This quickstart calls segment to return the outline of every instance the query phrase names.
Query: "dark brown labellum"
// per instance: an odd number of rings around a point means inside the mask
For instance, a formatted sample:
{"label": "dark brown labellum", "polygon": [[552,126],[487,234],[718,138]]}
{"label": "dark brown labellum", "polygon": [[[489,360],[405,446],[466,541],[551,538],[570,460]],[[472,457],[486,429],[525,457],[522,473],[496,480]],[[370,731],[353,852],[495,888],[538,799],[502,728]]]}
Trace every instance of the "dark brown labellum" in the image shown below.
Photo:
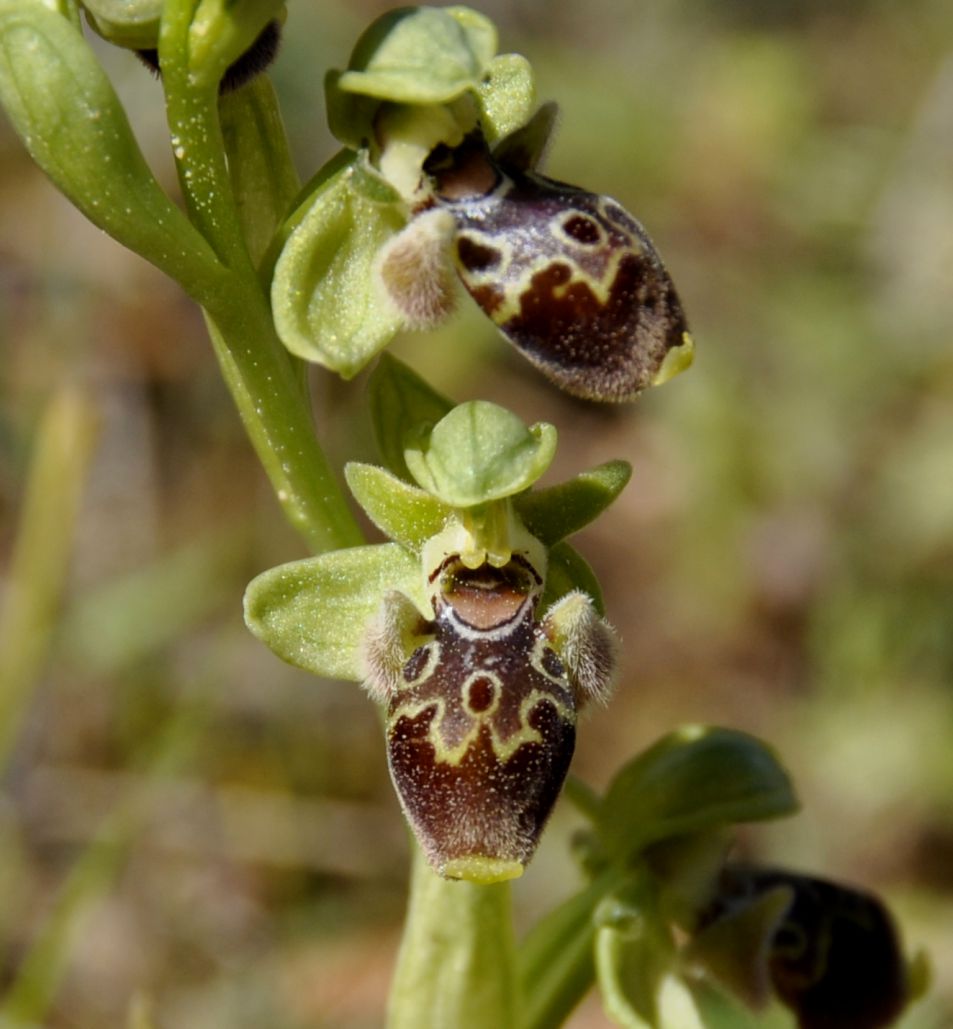
{"label": "dark brown labellum", "polygon": [[388,752],[392,777],[406,813],[432,865],[444,875],[490,882],[519,875],[531,856],[568,770],[575,742],[576,699],[565,668],[534,615],[535,596],[542,585],[529,564],[516,557],[506,567],[468,570],[455,559],[440,571],[434,621],[423,627],[428,639],[410,657],[390,701],[388,716]]}
{"label": "dark brown labellum", "polygon": [[703,926],[737,911],[769,891],[782,887],[791,889],[792,901],[770,940],[768,955],[770,981],[779,999],[796,1014],[800,1029],[879,1029],[895,1022],[907,999],[906,967],[894,922],[885,906],[873,895],[829,881],[773,869],[731,865],[724,871],[717,899],[703,920]]}
{"label": "dark brown labellum", "polygon": [[542,176],[534,172],[497,164],[478,135],[454,150],[438,147],[425,167],[432,179],[435,203],[451,211],[456,221],[455,257],[459,274],[468,291],[505,336],[554,382],[569,393],[588,399],[624,402],[666,376],[662,366],[670,352],[682,353],[689,363],[691,342],[681,304],[669,275],[644,228],[615,201]]}

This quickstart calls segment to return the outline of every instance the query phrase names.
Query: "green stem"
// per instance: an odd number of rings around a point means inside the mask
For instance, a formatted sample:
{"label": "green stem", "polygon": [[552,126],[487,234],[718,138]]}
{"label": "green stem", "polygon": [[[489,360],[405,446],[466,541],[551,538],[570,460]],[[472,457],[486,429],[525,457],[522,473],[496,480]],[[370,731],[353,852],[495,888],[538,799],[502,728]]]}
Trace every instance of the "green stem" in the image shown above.
{"label": "green stem", "polygon": [[[250,439],[287,516],[316,552],[359,544],[363,538],[339,484],[315,435],[305,378],[298,360],[292,357],[276,336],[268,299],[245,240],[249,215],[260,203],[273,218],[288,200],[294,175],[276,108],[262,91],[230,101],[230,124],[259,137],[271,152],[254,174],[229,176],[216,89],[197,88],[188,71],[189,26],[194,6],[191,0],[169,0],[164,9],[160,37],[160,56],[167,99],[167,112],[179,176],[190,217],[229,270],[214,288],[201,297],[215,353]],[[265,231],[261,215],[254,216],[254,240]],[[259,98],[257,116],[248,103],[252,96]],[[232,183],[242,190],[237,202]]]}
{"label": "green stem", "polygon": [[484,886],[441,879],[430,869],[421,853],[415,848],[408,914],[391,992],[388,1015],[388,1029],[417,1029],[446,1026],[455,1029],[512,1029],[516,1024],[516,988],[509,883]]}
{"label": "green stem", "polygon": [[315,434],[307,395],[292,359],[276,336],[269,312],[260,295],[254,296],[255,284],[249,283],[245,293],[208,312],[207,323],[215,352],[250,439],[289,521],[305,538],[316,553],[360,544],[364,538]]}
{"label": "green stem", "polygon": [[167,105],[167,116],[178,176],[190,218],[226,266],[241,274],[248,272],[251,260],[241,233],[241,223],[229,181],[224,142],[218,112],[218,90],[216,82],[199,87],[189,68],[189,30],[194,12],[194,0],[169,0],[164,6],[160,25],[159,54]]}

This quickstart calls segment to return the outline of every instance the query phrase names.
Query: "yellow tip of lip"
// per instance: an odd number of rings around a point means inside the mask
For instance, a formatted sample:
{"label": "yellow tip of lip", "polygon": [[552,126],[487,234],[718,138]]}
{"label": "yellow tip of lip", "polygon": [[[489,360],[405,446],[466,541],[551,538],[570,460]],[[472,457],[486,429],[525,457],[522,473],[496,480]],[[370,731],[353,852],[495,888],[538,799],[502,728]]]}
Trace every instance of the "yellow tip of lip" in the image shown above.
{"label": "yellow tip of lip", "polygon": [[688,368],[692,364],[694,357],[694,344],[691,335],[685,331],[682,336],[683,342],[679,347],[674,347],[667,352],[652,382],[653,387],[663,384]]}
{"label": "yellow tip of lip", "polygon": [[469,856],[454,859],[445,863],[440,870],[442,875],[447,878],[459,879],[483,885],[506,881],[520,877],[523,873],[524,867],[520,862],[483,856]]}

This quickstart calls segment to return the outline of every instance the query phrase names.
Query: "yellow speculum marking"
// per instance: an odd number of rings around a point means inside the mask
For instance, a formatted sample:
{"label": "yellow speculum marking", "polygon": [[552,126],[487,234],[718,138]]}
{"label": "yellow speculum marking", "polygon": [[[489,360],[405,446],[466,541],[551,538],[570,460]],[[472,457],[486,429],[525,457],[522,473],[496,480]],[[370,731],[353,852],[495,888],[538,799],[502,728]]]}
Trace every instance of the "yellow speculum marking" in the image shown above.
{"label": "yellow speculum marking", "polygon": [[401,676],[401,682],[398,691],[410,689],[419,685],[431,677],[440,660],[441,644],[435,640],[421,645],[426,649],[427,659],[418,675],[410,682]]}
{"label": "yellow speculum marking", "polygon": [[[488,728],[493,751],[499,762],[507,762],[523,744],[544,743],[541,733],[529,725],[529,715],[539,702],[548,702],[554,706],[560,718],[568,724],[574,724],[575,713],[552,695],[534,688],[521,703],[519,714],[520,729],[505,740],[501,739],[490,719],[491,711],[474,714],[469,711],[464,700],[462,704],[474,723],[456,746],[448,747],[443,740],[440,727],[446,713],[447,700],[442,697],[434,697],[400,705],[393,713],[388,721],[388,730],[392,729],[402,717],[413,719],[431,707],[437,708],[425,738],[433,745],[437,761],[453,766],[460,764],[469,749],[477,740],[484,725]],[[465,680],[463,697],[469,683],[478,678],[494,679],[494,687],[497,693],[494,703],[498,705],[504,684],[496,675],[485,670],[476,670]],[[553,679],[563,685],[563,680]]]}
{"label": "yellow speculum marking", "polygon": [[[465,680],[461,688],[462,705],[469,715],[477,720],[490,718],[498,710],[502,695],[503,683],[499,676],[488,670],[476,670]],[[482,708],[478,707],[475,710],[472,706],[473,691],[478,690],[482,682],[490,682],[492,689],[492,696],[488,705]]]}
{"label": "yellow speculum marking", "polygon": [[[550,681],[566,688],[568,685],[564,676],[554,675],[545,668],[543,660],[546,651],[552,651],[558,658],[558,654],[549,639],[541,636],[535,643],[530,656],[530,661],[533,669]],[[565,717],[564,711],[560,710],[560,715]]]}
{"label": "yellow speculum marking", "polygon": [[[499,324],[504,324],[520,314],[522,297],[532,286],[533,277],[555,263],[561,262],[571,269],[570,280],[554,288],[554,295],[560,299],[574,286],[581,284],[588,286],[600,304],[605,304],[609,298],[612,284],[617,278],[619,263],[627,255],[642,256],[642,249],[630,243],[620,246],[612,246],[604,274],[596,278],[584,271],[578,264],[572,253],[539,256],[526,264],[514,261],[512,244],[490,234],[468,227],[463,234],[484,245],[494,245],[501,253],[501,262],[493,269],[480,273],[466,272],[474,286],[490,283],[498,286],[504,284],[505,299],[494,313],[494,320]],[[608,240],[597,245],[603,249],[610,247]],[[518,266],[518,273],[513,271]]]}

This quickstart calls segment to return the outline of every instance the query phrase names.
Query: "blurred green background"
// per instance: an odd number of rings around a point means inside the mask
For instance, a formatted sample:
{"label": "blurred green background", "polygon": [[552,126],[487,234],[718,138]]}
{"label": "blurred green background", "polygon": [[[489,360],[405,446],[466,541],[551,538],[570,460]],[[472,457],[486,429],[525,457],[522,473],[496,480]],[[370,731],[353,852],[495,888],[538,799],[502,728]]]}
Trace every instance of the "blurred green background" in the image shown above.
{"label": "blurred green background", "polygon": [[[935,988],[904,1022],[907,1027],[953,1026],[953,8],[947,0],[672,0],[662,3],[518,1],[481,6],[500,25],[501,49],[523,51],[537,68],[540,99],[558,99],[563,117],[546,166],[550,175],[616,196],[647,225],[677,282],[697,340],[698,358],[691,372],[625,408],[601,408],[557,396],[467,303],[448,329],[399,341],[395,351],[455,399],[489,398],[561,431],[551,482],[611,457],[631,460],[636,474],[618,504],[575,541],[602,578],[609,615],[624,641],[623,672],[615,701],[583,724],[574,771],[598,788],[636,751],[681,722],[709,722],[746,729],[774,744],[792,773],[805,809],[792,820],[742,831],[740,853],[879,890],[899,916],[908,948],[930,950]],[[353,684],[320,682],[282,664],[243,629],[240,594],[253,573],[306,553],[279,513],[221,382],[197,312],[169,281],[86,224],[32,166],[6,122],[0,120],[0,549],[7,604],[0,667],[0,1015],[71,1029],[124,1025],[237,1029],[379,1026],[403,910],[408,851],[373,706]],[[332,152],[320,92],[324,68],[343,65],[358,34],[387,4],[294,1],[274,76],[303,178]],[[159,86],[129,54],[100,49],[150,161],[174,190]],[[578,817],[563,801],[515,898],[523,926],[579,882],[567,849]],[[314,374],[318,420],[335,460],[375,458],[359,380],[345,384]],[[572,1020],[575,1029],[608,1024],[591,998]],[[31,458],[43,445],[45,463],[27,488]],[[17,568],[45,568],[25,585]]]}

